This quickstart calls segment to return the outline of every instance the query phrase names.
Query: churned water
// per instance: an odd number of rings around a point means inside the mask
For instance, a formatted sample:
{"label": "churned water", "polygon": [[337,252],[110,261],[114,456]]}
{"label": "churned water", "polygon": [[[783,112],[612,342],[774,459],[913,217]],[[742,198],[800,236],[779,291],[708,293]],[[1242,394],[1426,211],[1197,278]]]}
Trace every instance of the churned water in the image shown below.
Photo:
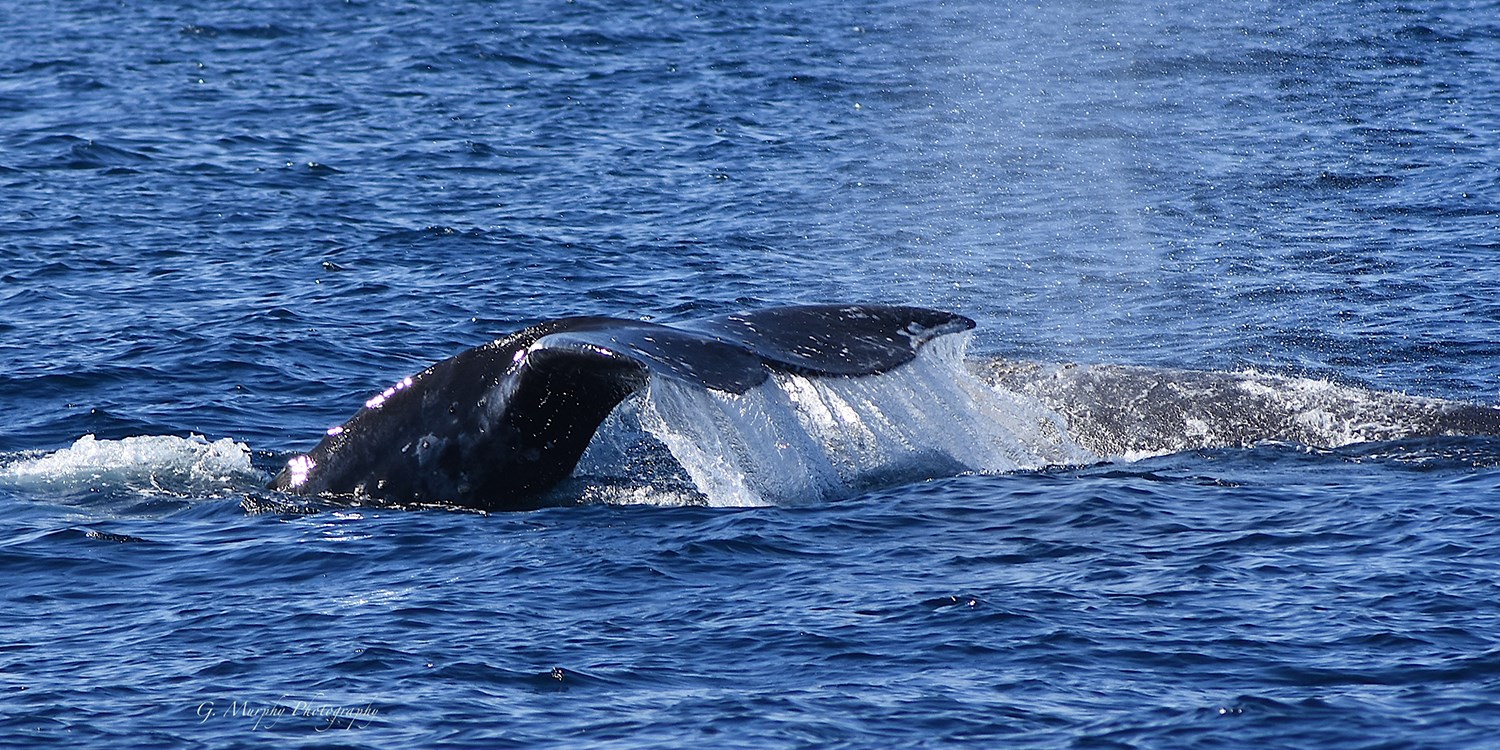
{"label": "churned water", "polygon": [[[753,3],[538,2],[14,2],[0,10],[0,746],[12,747],[557,746],[1488,747],[1500,726],[1500,440],[1462,435],[1303,446],[1309,435],[1381,436],[1352,423],[1247,444],[1159,434],[1152,445],[1078,443],[1030,395],[909,367],[886,380],[821,383],[788,376],[746,401],[662,385],[616,414],[553,509],[507,514],[296,505],[262,488],[274,470],[384,387],[438,359],[541,320],[580,313],[668,321],[790,303],[844,301],[929,305],[976,318],[971,359],[1057,363],[1198,370],[1280,408],[1385,392],[1489,405],[1500,399],[1500,11],[1496,2]],[[1215,413],[1230,432],[1265,415]]]}

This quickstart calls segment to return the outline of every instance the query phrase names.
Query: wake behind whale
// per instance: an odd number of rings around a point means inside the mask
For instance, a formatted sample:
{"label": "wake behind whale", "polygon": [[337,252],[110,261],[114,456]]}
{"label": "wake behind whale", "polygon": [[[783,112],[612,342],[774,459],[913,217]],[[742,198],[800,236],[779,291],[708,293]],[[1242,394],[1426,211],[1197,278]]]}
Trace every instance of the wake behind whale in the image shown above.
{"label": "wake behind whale", "polygon": [[1069,436],[1086,450],[1101,457],[1132,458],[1210,448],[1247,447],[1266,442],[1286,442],[1321,448],[1336,448],[1352,444],[1422,437],[1500,435],[1500,408],[1359,388],[1319,379],[1258,372],[1214,372],[1118,365],[1047,364],[999,360],[970,363],[975,374],[993,387],[1036,399],[1057,413],[1069,424]]}
{"label": "wake behind whale", "polygon": [[[673,485],[694,501],[720,505],[785,504],[845,495],[870,487],[967,472],[1003,472],[1154,455],[1189,449],[1287,441],[1322,447],[1426,435],[1500,434],[1500,410],[1277,376],[1108,366],[1048,365],[1000,360],[965,362],[963,354],[973,322],[956,314],[908,307],[826,306],[785,307],[668,326],[605,318],[576,318],[545,323],[447,359],[379,394],[309,453],[293,458],[271,487],[294,494],[337,496],[364,503],[457,505],[492,510],[530,508],[608,488]],[[576,470],[588,483],[583,492],[568,484]]]}

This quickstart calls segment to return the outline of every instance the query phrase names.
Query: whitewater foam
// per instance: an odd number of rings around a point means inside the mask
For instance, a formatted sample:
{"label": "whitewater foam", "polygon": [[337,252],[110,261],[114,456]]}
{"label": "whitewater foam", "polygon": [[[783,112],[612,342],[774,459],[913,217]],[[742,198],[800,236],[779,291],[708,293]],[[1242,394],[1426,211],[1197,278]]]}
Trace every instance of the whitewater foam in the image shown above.
{"label": "whitewater foam", "polygon": [[138,436],[115,440],[101,440],[92,435],[84,435],[67,448],[38,456],[23,456],[0,465],[0,483],[35,490],[67,491],[100,486],[126,488],[139,491],[180,495],[213,493],[233,489],[248,482],[263,483],[264,477],[250,464],[250,448],[227,437],[211,442],[199,434],[185,438],[173,436]]}
{"label": "whitewater foam", "polygon": [[1063,416],[1071,438],[1101,457],[1129,460],[1205,448],[1246,447],[1265,442],[1287,442],[1322,448],[1422,436],[1500,434],[1500,409],[1362,388],[1317,379],[1252,371],[1218,372],[1116,365],[1048,364],[996,360],[971,364],[979,376],[998,392],[1033,397]]}

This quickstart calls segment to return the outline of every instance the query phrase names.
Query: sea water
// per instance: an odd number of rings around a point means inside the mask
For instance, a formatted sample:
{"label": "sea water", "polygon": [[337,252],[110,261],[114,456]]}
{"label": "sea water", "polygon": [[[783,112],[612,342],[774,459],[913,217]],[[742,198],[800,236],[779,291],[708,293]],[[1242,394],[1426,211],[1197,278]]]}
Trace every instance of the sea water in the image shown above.
{"label": "sea water", "polygon": [[561,746],[1488,747],[1500,726],[1499,444],[1486,437],[1424,438],[1315,447],[1286,440],[1082,460],[1052,411],[925,363],[879,384],[783,378],[742,400],[661,385],[617,414],[554,508],[511,515],[287,504],[262,486],[281,465],[387,385],[459,351],[544,319],[583,313],[668,322],[787,303],[851,301],[930,305],[977,319],[969,359],[1184,369],[1277,382],[1485,403],[1500,401],[1500,177],[1500,9],[1487,2],[762,3],[16,2],[0,15],[0,576],[0,744],[9,747]]}

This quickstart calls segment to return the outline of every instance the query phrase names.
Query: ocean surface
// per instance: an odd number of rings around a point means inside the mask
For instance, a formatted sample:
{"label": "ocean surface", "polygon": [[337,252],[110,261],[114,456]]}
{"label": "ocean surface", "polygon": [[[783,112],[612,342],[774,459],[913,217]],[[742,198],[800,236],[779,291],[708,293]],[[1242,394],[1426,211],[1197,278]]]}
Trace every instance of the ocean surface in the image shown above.
{"label": "ocean surface", "polygon": [[[682,449],[593,455],[553,508],[496,514],[291,503],[264,488],[273,473],[388,385],[454,353],[550,317],[600,315],[666,322],[802,302],[922,304],[975,318],[968,360],[1126,365],[1492,405],[1500,400],[1500,2],[1447,2],[741,2],[8,0],[0,14],[0,747],[606,747],[1479,748],[1500,736],[1500,439],[1457,435],[1315,445],[1279,438],[1067,460],[999,461],[820,488],[737,494],[735,471],[673,465]],[[809,456],[706,428],[695,446],[756,453],[782,479]],[[974,449],[963,418],[912,427]],[[667,403],[648,393],[625,411],[657,416]],[[600,434],[638,437],[621,417]]]}

